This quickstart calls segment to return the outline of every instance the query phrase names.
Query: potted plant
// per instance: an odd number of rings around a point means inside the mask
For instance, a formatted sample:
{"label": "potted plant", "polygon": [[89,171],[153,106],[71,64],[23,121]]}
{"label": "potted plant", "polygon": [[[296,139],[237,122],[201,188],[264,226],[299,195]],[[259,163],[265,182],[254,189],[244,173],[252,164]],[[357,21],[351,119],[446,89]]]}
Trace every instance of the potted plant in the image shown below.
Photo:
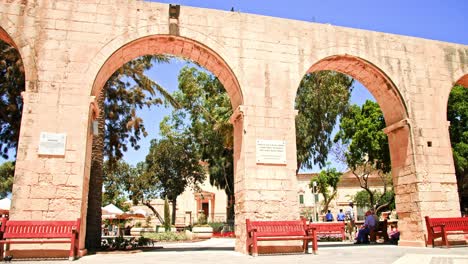
{"label": "potted plant", "polygon": [[207,239],[212,237],[213,235],[213,228],[209,225],[207,224],[207,220],[205,215],[203,211],[200,211],[197,223],[195,223],[192,229],[193,237],[196,238]]}
{"label": "potted plant", "polygon": [[146,219],[146,222],[144,226],[143,226],[141,222],[137,222],[136,221],[135,226],[132,227],[130,232],[132,236],[139,236],[143,233],[148,232],[152,232],[156,231],[150,226],[151,218],[149,215]]}

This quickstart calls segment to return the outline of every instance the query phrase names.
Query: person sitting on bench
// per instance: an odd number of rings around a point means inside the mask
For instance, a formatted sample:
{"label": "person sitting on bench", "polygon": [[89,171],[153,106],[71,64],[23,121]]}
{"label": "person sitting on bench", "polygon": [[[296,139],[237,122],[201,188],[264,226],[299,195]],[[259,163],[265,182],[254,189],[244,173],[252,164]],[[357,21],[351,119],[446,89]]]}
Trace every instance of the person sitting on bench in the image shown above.
{"label": "person sitting on bench", "polygon": [[373,230],[375,226],[375,223],[376,225],[375,219],[371,212],[372,211],[367,211],[365,215],[366,216],[364,224],[361,228],[358,233],[357,240],[354,244],[369,244],[369,237],[368,237],[372,229]]}

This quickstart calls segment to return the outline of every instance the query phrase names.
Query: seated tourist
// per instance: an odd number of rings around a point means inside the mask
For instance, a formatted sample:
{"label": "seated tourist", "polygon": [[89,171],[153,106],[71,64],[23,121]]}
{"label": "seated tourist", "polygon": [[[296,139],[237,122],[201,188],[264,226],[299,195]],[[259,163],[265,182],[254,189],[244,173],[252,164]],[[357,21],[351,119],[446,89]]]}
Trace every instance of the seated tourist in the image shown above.
{"label": "seated tourist", "polygon": [[367,211],[365,215],[366,216],[364,224],[361,228],[358,233],[357,240],[355,243],[356,244],[369,244],[369,235],[372,229],[373,230],[374,229],[376,222],[374,217],[371,212],[372,211]]}

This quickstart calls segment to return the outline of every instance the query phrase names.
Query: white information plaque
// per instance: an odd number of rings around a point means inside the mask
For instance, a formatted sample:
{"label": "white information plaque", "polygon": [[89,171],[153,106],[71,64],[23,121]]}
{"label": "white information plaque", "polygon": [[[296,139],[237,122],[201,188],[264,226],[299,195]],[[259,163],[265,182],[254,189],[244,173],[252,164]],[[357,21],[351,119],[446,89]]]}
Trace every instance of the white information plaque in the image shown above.
{"label": "white information plaque", "polygon": [[60,155],[65,156],[66,134],[62,133],[55,133],[41,132],[40,137],[38,154],[41,155]]}
{"label": "white information plaque", "polygon": [[256,140],[256,159],[257,163],[272,164],[287,164],[286,157],[286,141],[276,140]]}

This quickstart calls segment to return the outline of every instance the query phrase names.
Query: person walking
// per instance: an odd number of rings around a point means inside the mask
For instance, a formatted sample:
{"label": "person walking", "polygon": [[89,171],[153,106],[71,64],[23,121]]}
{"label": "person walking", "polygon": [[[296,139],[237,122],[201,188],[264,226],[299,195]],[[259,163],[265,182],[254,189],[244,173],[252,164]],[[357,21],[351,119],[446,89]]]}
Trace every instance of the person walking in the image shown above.
{"label": "person walking", "polygon": [[345,217],[346,217],[343,211],[343,209],[340,209],[338,214],[337,215],[337,221],[345,221]]}
{"label": "person walking", "polygon": [[333,215],[329,209],[325,217],[327,222],[332,222],[334,220]]}
{"label": "person walking", "polygon": [[346,230],[348,235],[349,235],[349,239],[350,241],[354,241],[355,227],[355,223],[354,206],[353,202],[350,202],[348,207],[345,211]]}

